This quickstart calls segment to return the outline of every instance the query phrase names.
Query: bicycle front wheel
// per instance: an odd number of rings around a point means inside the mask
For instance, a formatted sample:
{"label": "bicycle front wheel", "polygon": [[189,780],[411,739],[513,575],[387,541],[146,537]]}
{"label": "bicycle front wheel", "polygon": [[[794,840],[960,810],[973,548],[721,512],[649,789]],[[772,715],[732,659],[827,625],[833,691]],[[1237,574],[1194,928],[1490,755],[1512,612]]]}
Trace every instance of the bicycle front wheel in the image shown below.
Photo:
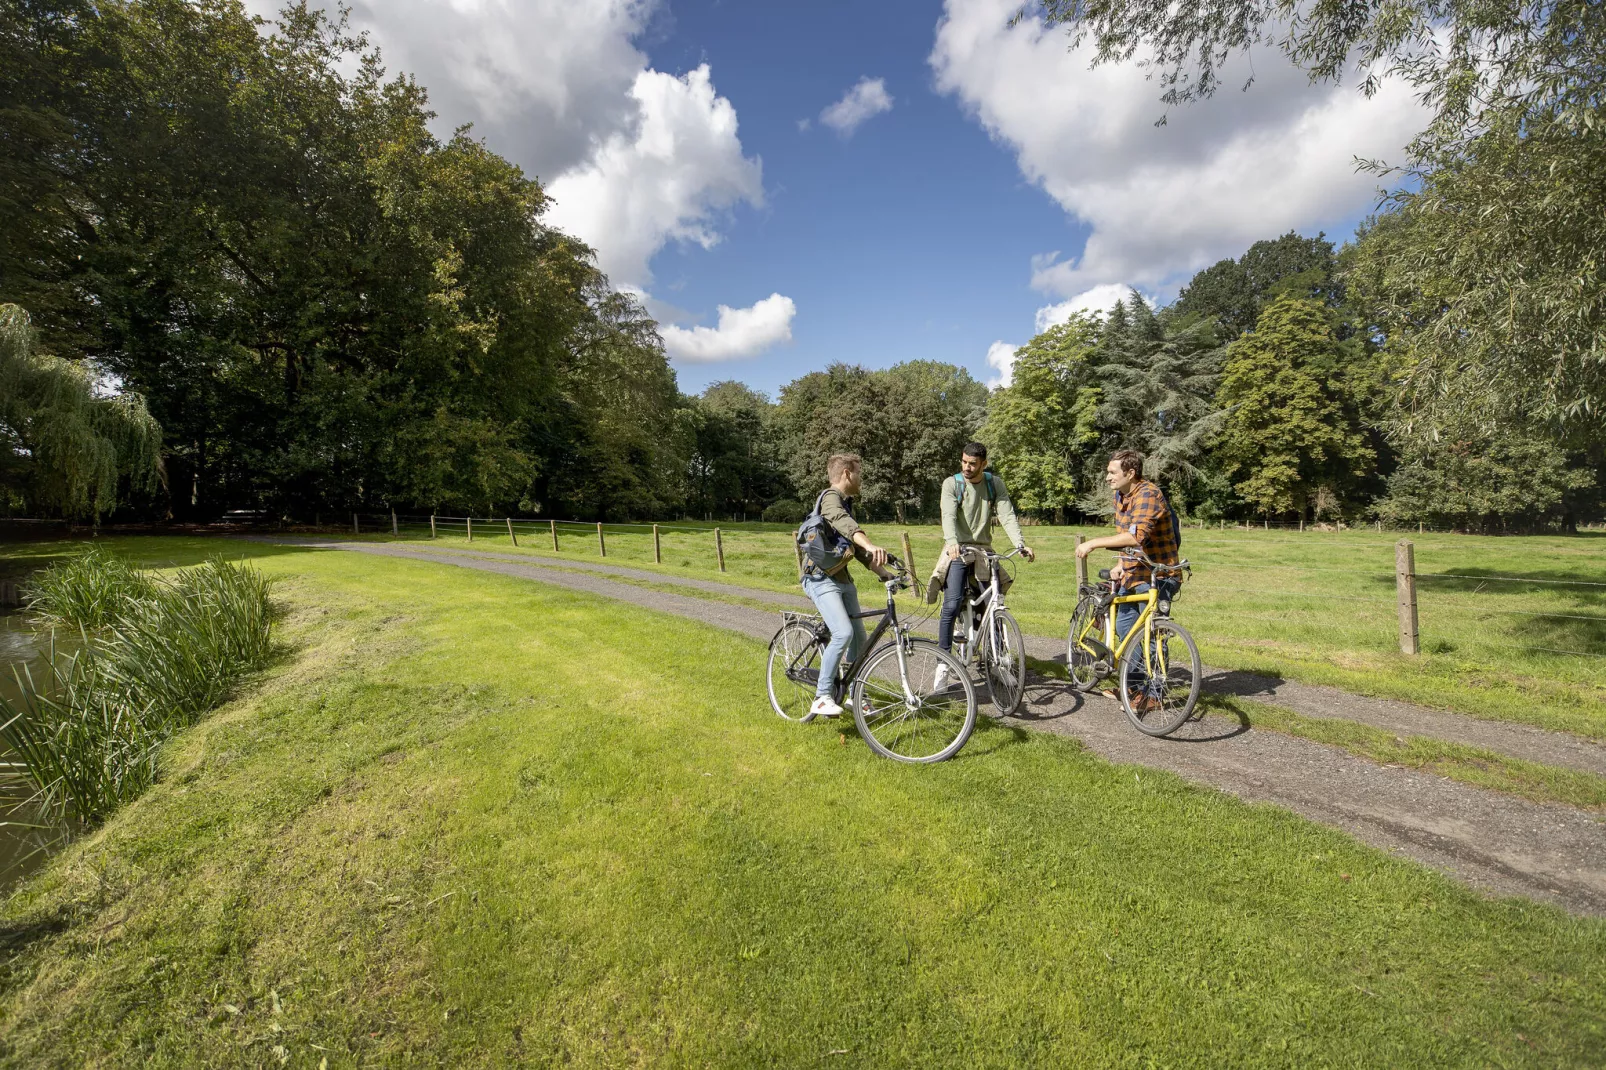
{"label": "bicycle front wheel", "polygon": [[1152,621],[1150,642],[1145,643],[1141,636],[1135,637],[1124,653],[1118,671],[1121,701],[1129,721],[1140,731],[1152,736],[1164,736],[1176,730],[1191,716],[1199,695],[1202,673],[1201,661],[1194,641],[1185,628],[1168,618]]}
{"label": "bicycle front wheel", "polygon": [[1089,597],[1083,597],[1076,606],[1072,616],[1068,635],[1067,668],[1071,685],[1076,691],[1090,692],[1099,682],[1101,675],[1097,669],[1098,654],[1085,642],[1090,639],[1096,641],[1100,639],[1095,600]]}
{"label": "bicycle front wheel", "polygon": [[801,621],[786,622],[771,641],[768,657],[768,692],[772,707],[780,717],[799,723],[807,723],[815,717],[810,711],[815,698],[822,650],[814,628]]}
{"label": "bicycle front wheel", "polygon": [[899,640],[895,639],[873,651],[853,685],[854,715],[858,730],[871,749],[885,757],[910,763],[927,763],[945,760],[960,750],[973,730],[977,711],[975,690],[965,667],[957,658],[926,640],[908,640],[900,663]]}
{"label": "bicycle front wheel", "polygon": [[1017,623],[1011,615],[1003,611],[995,613],[988,631],[983,659],[989,694],[997,716],[1010,716],[1017,711],[1023,699],[1026,675],[1024,641]]}

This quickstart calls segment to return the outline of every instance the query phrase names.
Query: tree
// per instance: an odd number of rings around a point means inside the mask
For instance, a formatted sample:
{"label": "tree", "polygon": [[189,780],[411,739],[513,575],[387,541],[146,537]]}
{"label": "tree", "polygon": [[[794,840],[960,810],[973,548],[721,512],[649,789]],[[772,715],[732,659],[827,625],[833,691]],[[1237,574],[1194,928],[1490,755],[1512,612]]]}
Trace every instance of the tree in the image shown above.
{"label": "tree", "polygon": [[1133,448],[1145,453],[1145,476],[1179,491],[1203,474],[1198,465],[1221,423],[1213,399],[1220,376],[1223,351],[1215,326],[1207,321],[1186,322],[1169,315],[1157,315],[1134,290],[1126,302],[1114,306],[1104,321],[1090,374],[1101,390],[1093,421],[1101,434],[1101,447],[1089,459],[1086,482],[1090,493],[1079,503],[1084,512],[1105,516],[1114,508],[1101,482],[1108,455],[1119,448]]}
{"label": "tree", "polygon": [[997,389],[990,398],[981,438],[989,446],[992,465],[1006,481],[1016,507],[1031,510],[1054,509],[1058,515],[1098,489],[1088,478],[1101,440],[1095,421],[1101,391],[1093,371],[1100,324],[1095,316],[1077,315],[1063,325],[1051,327],[1022,346],[1015,354],[1011,385]]}
{"label": "tree", "polygon": [[1488,131],[1455,152],[1439,152],[1418,171],[1419,186],[1398,193],[1389,212],[1361,237],[1349,278],[1406,367],[1407,420],[1455,422],[1468,409],[1480,412],[1486,423],[1526,423],[1538,417],[1563,433],[1599,441],[1606,432],[1606,270],[1599,251],[1606,246],[1606,109],[1597,104],[1589,123],[1576,127],[1551,117],[1520,121],[1513,114],[1493,119]]}
{"label": "tree", "polygon": [[1295,513],[1303,518],[1330,502],[1337,508],[1376,462],[1353,401],[1344,390],[1345,345],[1337,340],[1330,312],[1314,301],[1285,296],[1272,303],[1261,315],[1254,330],[1230,344],[1217,402],[1226,410],[1215,454],[1236,480],[1235,490],[1263,514]]}
{"label": "tree", "polygon": [[809,373],[782,387],[776,411],[776,430],[790,479],[804,498],[811,498],[826,485],[826,459],[835,452],[855,452],[865,459],[864,498],[867,506],[896,516],[917,503],[926,513],[935,510],[942,480],[957,470],[960,452],[985,417],[986,389],[963,369],[938,362],[910,361],[878,372],[838,362],[822,372]]}
{"label": "tree", "polygon": [[231,0],[40,0],[0,6],[0,223],[0,297],[29,301],[47,348],[85,353],[147,399],[163,428],[177,511],[206,515],[241,505],[298,514],[390,505],[592,513],[655,512],[676,499],[680,486],[679,395],[654,325],[633,298],[612,292],[584,246],[540,223],[548,201],[540,185],[462,130],[445,140],[432,135],[426,93],[408,78],[389,78],[364,42],[304,3],[287,9],[268,35]]}
{"label": "tree", "polygon": [[1553,438],[1529,428],[1507,426],[1491,429],[1465,419],[1456,427],[1441,429],[1439,435],[1414,437],[1406,444],[1401,464],[1387,482],[1387,496],[1378,503],[1377,514],[1391,522],[1427,521],[1437,527],[1469,529],[1486,533],[1528,531],[1557,526],[1573,531],[1580,522],[1596,519],[1601,513],[1601,488],[1587,460],[1560,447]]}
{"label": "tree", "polygon": [[1513,112],[1528,117],[1573,115],[1599,105],[1600,78],[1606,67],[1606,14],[1597,0],[1566,0],[1545,4],[1493,4],[1477,0],[1407,0],[1393,5],[1341,3],[1305,5],[1295,0],[1207,0],[1182,6],[1165,0],[1041,0],[1044,21],[1069,26],[1076,46],[1091,37],[1095,63],[1128,61],[1141,52],[1160,75],[1163,103],[1176,105],[1210,96],[1220,87],[1219,67],[1233,54],[1263,43],[1278,48],[1315,81],[1338,81],[1352,65],[1366,94],[1374,93],[1382,77],[1398,75],[1413,85],[1435,112],[1427,140],[1453,144],[1475,136],[1491,113]]}
{"label": "tree", "polygon": [[159,452],[161,431],[138,394],[127,392],[108,397],[97,392],[94,370],[86,364],[34,351],[34,338],[27,313],[16,305],[0,305],[0,484],[10,505],[64,516],[98,518],[116,507],[120,482],[137,495],[154,492],[162,473]]}
{"label": "tree", "polygon": [[1197,273],[1183,289],[1170,309],[1179,316],[1215,317],[1229,340],[1252,328],[1262,309],[1272,300],[1287,292],[1336,304],[1342,299],[1343,287],[1335,282],[1336,259],[1332,245],[1323,234],[1307,239],[1292,231],[1276,239],[1255,242],[1239,260],[1223,260]]}

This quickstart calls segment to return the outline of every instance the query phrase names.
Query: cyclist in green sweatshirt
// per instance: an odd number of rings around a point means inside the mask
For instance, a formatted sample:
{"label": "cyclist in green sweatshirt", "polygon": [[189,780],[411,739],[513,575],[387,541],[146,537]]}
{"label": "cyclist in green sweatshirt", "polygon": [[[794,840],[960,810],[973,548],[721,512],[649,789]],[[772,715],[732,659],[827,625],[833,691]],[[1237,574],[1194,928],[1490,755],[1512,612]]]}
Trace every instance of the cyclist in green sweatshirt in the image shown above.
{"label": "cyclist in green sweatshirt", "polygon": [[963,448],[960,472],[944,483],[941,496],[942,524],[945,546],[928,587],[927,602],[935,602],[938,589],[944,591],[937,642],[944,651],[951,650],[955,620],[963,601],[970,573],[977,563],[974,548],[992,549],[991,525],[995,515],[1013,544],[1029,562],[1034,558],[1033,551],[1026,546],[1008,491],[1001,477],[986,470],[987,450],[984,444],[972,441]]}

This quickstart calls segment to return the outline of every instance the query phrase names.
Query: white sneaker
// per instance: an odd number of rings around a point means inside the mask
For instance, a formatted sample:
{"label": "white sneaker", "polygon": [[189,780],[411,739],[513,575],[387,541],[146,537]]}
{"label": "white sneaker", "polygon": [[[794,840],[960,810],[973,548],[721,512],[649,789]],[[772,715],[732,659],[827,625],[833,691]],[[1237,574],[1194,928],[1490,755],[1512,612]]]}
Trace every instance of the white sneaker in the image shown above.
{"label": "white sneaker", "polygon": [[843,712],[843,708],[826,695],[816,698],[810,709],[810,715],[831,718],[840,717]]}
{"label": "white sneaker", "polygon": [[949,686],[950,682],[949,667],[945,664],[939,664],[936,670],[933,680],[933,693],[945,691]]}

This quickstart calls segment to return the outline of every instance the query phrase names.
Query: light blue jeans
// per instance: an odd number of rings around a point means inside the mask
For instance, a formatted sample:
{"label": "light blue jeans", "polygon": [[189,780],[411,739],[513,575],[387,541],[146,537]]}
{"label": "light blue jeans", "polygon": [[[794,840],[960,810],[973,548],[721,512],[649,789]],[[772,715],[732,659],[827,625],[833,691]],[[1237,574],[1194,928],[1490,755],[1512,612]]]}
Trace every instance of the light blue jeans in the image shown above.
{"label": "light blue jeans", "polygon": [[846,569],[837,579],[815,572],[804,577],[802,585],[829,629],[830,639],[822,657],[816,697],[833,697],[838,669],[845,656],[849,663],[863,650],[867,637],[863,620],[856,617],[860,610],[858,593]]}

